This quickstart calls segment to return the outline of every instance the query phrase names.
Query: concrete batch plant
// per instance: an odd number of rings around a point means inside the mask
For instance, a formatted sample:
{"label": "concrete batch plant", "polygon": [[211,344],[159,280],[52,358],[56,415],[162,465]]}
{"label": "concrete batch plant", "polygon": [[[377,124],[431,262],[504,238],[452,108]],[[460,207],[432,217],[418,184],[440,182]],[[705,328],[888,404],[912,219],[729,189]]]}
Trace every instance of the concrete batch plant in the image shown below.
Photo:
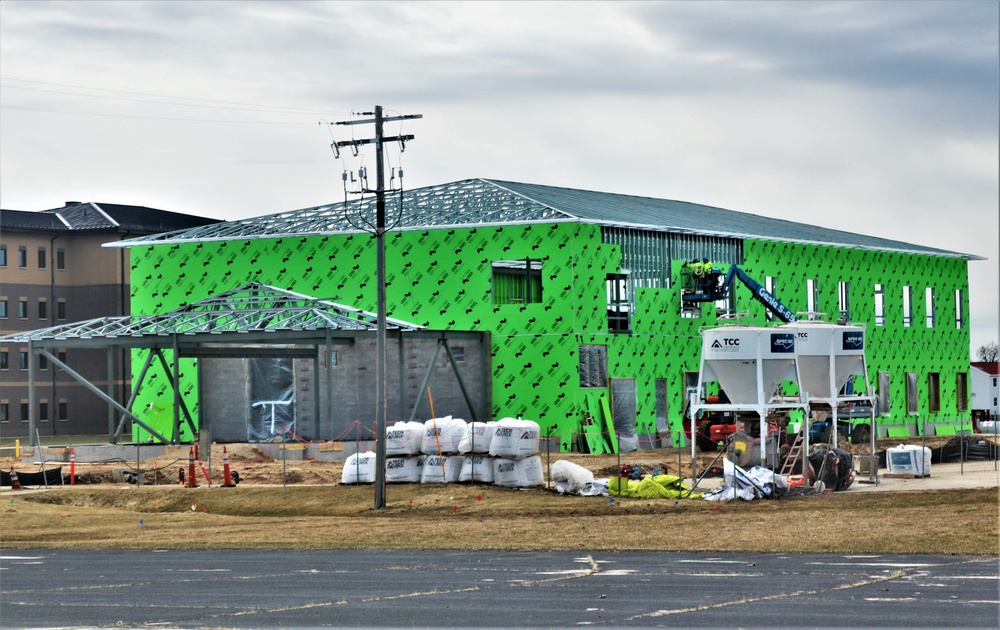
{"label": "concrete batch plant", "polygon": [[[865,327],[868,380],[878,401],[878,432],[883,436],[950,434],[970,427],[969,382],[968,262],[978,256],[684,202],[485,179],[471,179],[412,190],[386,200],[392,230],[386,239],[388,317],[426,330],[483,333],[487,352],[468,351],[454,340],[445,354],[426,347],[418,358],[399,350],[400,372],[389,389],[389,421],[419,407],[418,421],[430,417],[419,382],[424,373],[406,365],[435,361],[434,371],[471,361],[485,377],[471,396],[433,397],[437,414],[486,420],[520,416],[539,422],[543,435],[559,436],[563,450],[586,444],[576,440],[592,426],[612,422],[624,449],[688,444],[684,429],[685,389],[697,381],[702,328],[716,326],[722,313],[742,313],[756,327],[781,324],[744,289],[734,289],[727,302],[681,308],[681,267],[690,260],[707,258],[721,268],[736,264],[795,312],[821,312]],[[371,312],[376,308],[374,238],[354,226],[374,215],[374,197],[127,240],[112,246],[131,248],[133,315],[156,315],[253,282]],[[319,399],[303,405],[311,386],[328,375],[303,376],[294,358],[285,358],[284,376],[259,380],[283,380],[294,418],[315,408],[319,417],[295,425],[303,439],[339,439],[355,423],[371,428],[374,416],[373,351],[362,343],[353,356],[342,350],[318,369],[332,371],[333,389],[312,388]],[[180,362],[182,389],[196,417],[199,387],[203,406],[233,384],[223,369],[194,369],[194,359]],[[147,380],[132,409],[152,427],[162,426],[174,400],[166,378]],[[226,408],[249,406],[275,394],[248,388]],[[133,365],[141,364],[143,351],[133,351]],[[133,437],[147,439],[140,425]]]}

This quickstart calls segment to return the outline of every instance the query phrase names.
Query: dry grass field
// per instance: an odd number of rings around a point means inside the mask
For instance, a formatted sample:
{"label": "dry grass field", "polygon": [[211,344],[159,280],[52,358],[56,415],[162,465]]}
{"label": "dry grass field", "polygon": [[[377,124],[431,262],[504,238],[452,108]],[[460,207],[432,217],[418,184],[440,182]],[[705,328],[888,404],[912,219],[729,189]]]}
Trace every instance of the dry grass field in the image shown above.
{"label": "dry grass field", "polygon": [[[0,549],[126,549],[202,548],[265,549],[664,550],[778,552],[1000,554],[1000,505],[996,488],[891,492],[847,492],[723,504],[695,499],[665,500],[564,496],[542,489],[515,490],[486,485],[451,484],[447,485],[389,484],[385,508],[375,511],[373,486],[339,486],[342,463],[314,461],[280,462],[255,453],[235,451],[233,466],[243,481],[235,488],[206,487],[181,488],[164,471],[177,472],[178,458],[166,455],[150,485],[126,485],[115,475],[126,463],[77,464],[77,474],[103,483],[4,493],[0,499]],[[631,455],[621,462],[677,472],[677,452],[654,451]],[[553,456],[553,460],[565,457],[605,476],[619,464],[616,456]],[[211,475],[222,476],[217,458]],[[142,462],[143,470],[151,470],[153,462]]]}

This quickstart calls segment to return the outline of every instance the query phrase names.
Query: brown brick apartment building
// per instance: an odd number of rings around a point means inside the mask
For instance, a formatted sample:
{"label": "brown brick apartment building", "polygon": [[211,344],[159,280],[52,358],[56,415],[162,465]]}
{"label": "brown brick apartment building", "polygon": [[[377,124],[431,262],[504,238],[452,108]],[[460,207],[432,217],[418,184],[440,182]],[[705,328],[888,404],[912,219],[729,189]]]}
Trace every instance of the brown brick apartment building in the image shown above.
{"label": "brown brick apartment building", "polygon": [[[0,336],[84,320],[129,314],[130,288],[129,248],[102,248],[103,243],[216,223],[216,220],[138,206],[70,201],[63,207],[37,212],[0,209]],[[40,357],[34,366],[36,385],[40,389],[37,425],[39,435],[106,434],[109,422],[107,405],[62,371]],[[0,438],[28,436],[28,354],[26,345],[0,345]],[[106,392],[109,378],[114,382],[115,398],[122,402],[128,391],[123,387],[122,359],[115,362],[114,374],[108,375],[107,352],[96,350],[59,351],[59,359]]]}

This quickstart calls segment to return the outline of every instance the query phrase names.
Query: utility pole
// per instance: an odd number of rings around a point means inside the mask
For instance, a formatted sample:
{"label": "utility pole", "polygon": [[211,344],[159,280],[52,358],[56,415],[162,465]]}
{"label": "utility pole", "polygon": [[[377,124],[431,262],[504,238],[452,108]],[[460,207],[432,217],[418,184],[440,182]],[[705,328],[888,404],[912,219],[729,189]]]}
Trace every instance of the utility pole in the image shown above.
{"label": "utility pole", "polygon": [[383,147],[385,142],[399,142],[402,147],[406,141],[414,139],[413,135],[383,137],[383,123],[423,118],[421,114],[384,117],[382,106],[375,106],[374,112],[363,112],[362,115],[375,117],[367,119],[336,122],[337,125],[375,124],[375,138],[335,142],[336,149],[350,146],[356,150],[358,146],[375,143],[376,152],[376,186],[374,190],[364,189],[360,192],[374,192],[376,196],[376,223],[374,232],[377,250],[377,351],[376,364],[377,368],[376,387],[376,460],[375,509],[385,508],[386,468],[386,454],[385,441],[387,420],[386,343],[386,297],[385,242],[386,224]]}

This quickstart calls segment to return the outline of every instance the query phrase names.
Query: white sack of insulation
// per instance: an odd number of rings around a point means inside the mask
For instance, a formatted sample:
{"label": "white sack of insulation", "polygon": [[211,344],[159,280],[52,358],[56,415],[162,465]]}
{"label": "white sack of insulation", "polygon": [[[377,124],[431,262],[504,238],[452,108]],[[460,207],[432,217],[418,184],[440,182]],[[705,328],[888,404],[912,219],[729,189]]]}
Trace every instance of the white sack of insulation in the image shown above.
{"label": "white sack of insulation", "polygon": [[376,456],[374,452],[368,451],[366,452],[353,454],[348,457],[345,462],[342,474],[342,484],[363,484],[374,483],[376,467]]}
{"label": "white sack of insulation", "polygon": [[[462,468],[465,458],[462,456],[446,456],[440,457],[436,455],[429,455],[424,458],[420,480],[421,484],[440,483],[455,483],[459,481]],[[442,458],[445,464],[442,467]]]}
{"label": "white sack of insulation", "polygon": [[416,456],[414,457],[387,457],[386,462],[386,481],[390,483],[417,483],[421,481],[422,471],[423,456]]}
{"label": "white sack of insulation", "polygon": [[523,459],[513,459],[499,458],[494,460],[494,483],[501,486],[522,488],[544,485],[544,478],[540,456],[537,455]]}
{"label": "white sack of insulation", "polygon": [[421,445],[421,452],[426,455],[453,454],[458,453],[458,446],[465,432],[466,422],[461,419],[455,419],[449,416],[442,418],[432,419],[424,422],[424,430]]}
{"label": "white sack of insulation", "polygon": [[473,482],[493,483],[494,479],[494,460],[487,456],[479,454],[464,457],[459,479],[462,482]]}
{"label": "white sack of insulation", "polygon": [[539,453],[539,442],[540,428],[536,422],[528,420],[520,420],[512,418],[505,418],[496,422],[491,440],[489,454],[495,457],[521,459]]}
{"label": "white sack of insulation", "polygon": [[458,452],[462,454],[477,453],[488,454],[490,450],[490,446],[493,434],[493,427],[492,423],[471,422],[466,425],[466,429],[458,447]]}
{"label": "white sack of insulation", "polygon": [[552,464],[551,475],[552,480],[556,482],[566,482],[565,486],[566,492],[575,493],[595,480],[592,472],[581,466],[565,460],[559,460]]}
{"label": "white sack of insulation", "polygon": [[420,454],[424,428],[423,423],[415,422],[397,422],[386,429],[386,456],[407,456]]}

